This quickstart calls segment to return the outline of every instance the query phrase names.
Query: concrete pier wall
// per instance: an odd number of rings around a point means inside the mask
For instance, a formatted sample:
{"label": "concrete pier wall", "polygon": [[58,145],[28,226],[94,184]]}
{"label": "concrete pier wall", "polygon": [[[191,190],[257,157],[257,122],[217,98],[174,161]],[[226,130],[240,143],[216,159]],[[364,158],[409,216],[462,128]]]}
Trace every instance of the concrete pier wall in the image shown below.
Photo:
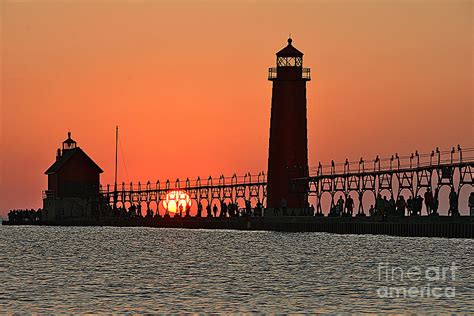
{"label": "concrete pier wall", "polygon": [[474,238],[474,218],[466,216],[456,217],[419,217],[397,218],[328,218],[290,216],[288,217],[256,218],[245,217],[237,218],[126,218],[72,219],[60,221],[54,221],[26,223],[11,223],[4,220],[3,225],[40,225],[63,226],[99,226],[177,228],[196,229],[224,229],[247,230],[261,230],[291,232],[321,232],[341,234],[362,234],[385,235],[409,237],[434,237],[457,238]]}

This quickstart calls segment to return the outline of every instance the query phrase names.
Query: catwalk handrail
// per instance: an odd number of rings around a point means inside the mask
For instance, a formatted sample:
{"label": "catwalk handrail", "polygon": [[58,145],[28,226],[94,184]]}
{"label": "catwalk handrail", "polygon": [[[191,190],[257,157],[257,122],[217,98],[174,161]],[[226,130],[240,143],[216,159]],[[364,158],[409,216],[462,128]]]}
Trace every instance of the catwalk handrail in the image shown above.
{"label": "catwalk handrail", "polygon": [[360,161],[349,161],[347,160],[343,163],[336,163],[331,160],[331,164],[314,166],[309,167],[308,172],[304,173],[304,169],[295,167],[291,168],[291,178],[296,179],[301,179],[319,177],[342,176],[366,174],[374,174],[386,172],[401,172],[442,167],[447,167],[458,166],[464,164],[474,164],[474,148],[468,148],[462,149],[459,145],[447,151],[440,151],[438,147],[430,153],[419,153],[416,151],[410,155],[404,156],[399,156],[398,153],[386,158],[380,158],[377,156],[372,160],[365,160],[361,157]]}
{"label": "catwalk handrail", "polygon": [[174,182],[169,179],[163,182],[157,181],[153,183],[149,181],[145,183],[140,182],[136,183],[130,182],[130,184],[122,183],[117,185],[116,191],[114,189],[114,185],[106,185],[105,187],[101,185],[100,192],[104,194],[114,194],[114,192],[129,191],[134,192],[148,192],[163,191],[182,190],[205,189],[210,189],[218,187],[222,188],[229,187],[245,186],[266,185],[266,175],[263,171],[257,174],[252,174],[249,172],[240,177],[235,174],[231,177],[222,175],[219,177],[198,178],[191,180],[187,178],[184,180],[178,178]]}
{"label": "catwalk handrail", "polygon": [[[322,165],[320,162],[318,166],[310,167],[305,175],[304,169],[296,167],[289,168],[290,177],[294,180],[302,179],[326,177],[347,176],[353,176],[369,174],[376,174],[390,172],[404,172],[441,167],[451,167],[466,164],[474,164],[474,147],[466,148],[462,149],[459,145],[450,150],[440,151],[438,147],[430,153],[419,153],[416,151],[410,155],[404,156],[399,156],[398,153],[386,158],[379,158],[379,156],[372,160],[367,161],[362,158],[358,161],[352,161],[350,162],[346,159],[345,163],[334,163],[334,161],[327,165]],[[158,181],[153,183],[149,181],[143,182],[118,183],[115,190],[113,185],[100,186],[101,194],[113,194],[125,191],[134,192],[148,192],[180,190],[206,189],[245,186],[266,185],[266,175],[263,171],[255,175],[248,172],[242,176],[232,175],[231,177],[222,175],[218,177],[198,178],[191,180],[189,178],[172,180],[168,179],[162,182]],[[350,168],[355,164],[356,168]]]}

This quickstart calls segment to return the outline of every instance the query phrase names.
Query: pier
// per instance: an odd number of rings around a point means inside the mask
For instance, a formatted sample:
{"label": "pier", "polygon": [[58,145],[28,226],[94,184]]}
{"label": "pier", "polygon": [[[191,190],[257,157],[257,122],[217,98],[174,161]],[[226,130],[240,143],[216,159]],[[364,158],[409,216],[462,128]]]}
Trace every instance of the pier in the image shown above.
{"label": "pier", "polygon": [[286,46],[276,53],[276,67],[269,68],[268,79],[272,84],[270,131],[268,154],[268,172],[190,179],[170,179],[163,181],[119,183],[117,177],[118,145],[118,127],[116,127],[115,150],[115,175],[113,184],[102,186],[99,178],[103,170],[77,145],[70,132],[56,153],[56,159],[45,172],[48,177],[48,189],[43,192],[43,209],[36,211],[11,211],[4,224],[131,226],[293,231],[310,231],[351,234],[385,234],[399,236],[449,237],[472,238],[474,230],[474,148],[463,148],[459,145],[447,150],[437,148],[428,153],[414,152],[408,155],[395,154],[390,157],[378,157],[338,163],[332,161],[327,165],[310,166],[308,162],[307,113],[306,85],[311,81],[310,69],[303,67],[303,53],[293,46],[290,37]]}
{"label": "pier", "polygon": [[[474,186],[474,149],[469,148],[464,150],[459,146],[447,151],[434,150],[427,154],[414,153],[406,156],[395,155],[389,158],[382,159],[378,157],[368,161],[362,159],[355,163],[345,162],[341,164],[320,165],[310,169],[308,177],[298,177],[298,168],[288,170],[292,176],[290,191],[295,194],[308,196],[310,201],[314,201],[315,213],[306,215],[324,216],[329,213],[329,209],[324,209],[323,200],[326,195],[329,199],[331,208],[337,204],[337,197],[342,196],[345,200],[349,195],[354,195],[356,215],[366,215],[369,208],[365,199],[369,195],[374,201],[379,194],[396,199],[402,195],[407,199],[425,192],[428,188],[432,190],[455,191],[458,197],[462,190],[473,192]],[[170,191],[184,191],[191,200],[193,205],[204,204],[202,205],[217,204],[230,202],[243,204],[250,200],[252,207],[261,202],[266,207],[267,186],[265,173],[254,175],[248,173],[242,176],[223,177],[215,178],[209,177],[204,182],[199,178],[192,181],[188,178],[184,180],[177,179],[173,182],[168,179],[162,183],[158,180],[154,183],[148,182],[144,185],[140,183],[120,184],[117,191],[112,190],[113,186],[108,185],[100,189],[101,199],[112,206],[129,207],[134,204],[139,205],[143,204],[157,212]]]}
{"label": "pier", "polygon": [[[351,167],[354,163],[346,162],[342,164],[319,165],[308,173],[309,177],[294,177],[291,181],[291,193],[308,195],[310,201],[315,201],[314,211],[298,209],[288,209],[288,216],[272,216],[272,210],[267,208],[261,217],[254,210],[259,203],[266,207],[266,175],[262,172],[256,175],[247,174],[239,176],[213,178],[209,176],[204,182],[199,178],[192,181],[188,179],[141,184],[120,184],[115,192],[110,185],[100,187],[99,196],[90,196],[89,205],[99,211],[92,217],[64,218],[56,220],[43,220],[34,215],[26,220],[3,221],[3,225],[12,225],[110,226],[208,229],[267,230],[289,232],[322,232],[342,234],[380,234],[396,236],[423,237],[474,238],[474,217],[467,214],[449,214],[452,216],[440,216],[437,212],[426,216],[426,208],[421,214],[411,214],[408,209],[397,215],[382,212],[371,216],[367,212],[367,203],[364,199],[367,194],[375,199],[378,194],[389,196],[397,200],[399,196],[413,197],[430,188],[448,191],[454,190],[458,197],[463,189],[468,193],[473,191],[474,149],[463,149],[459,146],[448,151],[435,150],[428,154],[415,153],[401,157],[397,154],[387,159],[376,158],[370,161],[370,169],[364,158],[355,164],[356,168]],[[194,208],[199,204],[218,207],[218,216],[178,215],[165,215],[164,201],[169,198],[169,192],[181,192],[188,196]],[[353,215],[346,212],[337,217],[330,217],[330,210],[324,209],[322,200],[327,197],[332,208],[336,205],[338,196],[346,198],[351,194],[358,198],[355,202],[357,213]],[[251,205],[251,212],[246,214],[246,208],[239,207],[240,212],[233,216],[221,213],[222,202],[243,206]],[[133,206],[137,211],[133,214],[118,215],[112,211],[121,208],[126,211]],[[45,191],[44,195],[54,196],[54,192]],[[460,200],[456,207],[469,201]],[[294,176],[299,170],[290,170]],[[180,195],[171,196],[178,200]]]}
{"label": "pier", "polygon": [[375,200],[379,194],[386,195],[395,199],[401,196],[414,197],[429,189],[433,191],[439,190],[454,191],[458,197],[463,189],[473,193],[474,187],[474,148],[462,149],[459,145],[450,150],[440,151],[438,147],[430,153],[421,154],[417,151],[405,156],[393,155],[388,158],[381,158],[377,156],[372,160],[361,159],[355,162],[350,162],[346,159],[344,163],[335,164],[333,160],[330,165],[319,165],[310,169],[307,177],[300,177],[305,171],[299,170],[296,166],[292,171],[291,191],[300,194],[304,194],[314,197],[316,202],[316,214],[323,215],[322,200],[325,194],[329,196],[331,208],[335,205],[337,196],[341,196],[345,199],[350,195],[354,195],[357,213],[363,215],[368,208],[364,199],[368,194]]}
{"label": "pier", "polygon": [[361,234],[384,235],[407,237],[430,237],[453,238],[474,238],[474,219],[468,216],[452,217],[443,216],[435,217],[424,216],[399,218],[365,217],[340,218],[320,217],[301,217],[297,216],[288,218],[273,217],[198,218],[194,217],[172,218],[82,218],[48,222],[44,221],[39,221],[16,223],[4,221],[3,225],[37,225],[60,226],[101,226],[134,227],[175,228],[196,229],[221,229],[244,230],[261,230],[287,232],[318,232],[342,234]]}

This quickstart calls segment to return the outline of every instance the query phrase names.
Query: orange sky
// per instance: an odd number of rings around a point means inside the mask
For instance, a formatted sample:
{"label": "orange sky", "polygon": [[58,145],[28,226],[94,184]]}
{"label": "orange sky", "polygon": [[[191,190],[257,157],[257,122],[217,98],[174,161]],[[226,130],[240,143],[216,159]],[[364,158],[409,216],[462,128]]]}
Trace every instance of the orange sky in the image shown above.
{"label": "orange sky", "polygon": [[310,165],[361,157],[388,156],[396,152],[407,154],[417,149],[425,153],[437,146],[446,149],[456,144],[473,147],[473,5],[471,1],[189,1],[3,1],[0,5],[1,34],[0,163],[0,216],[12,208],[41,207],[41,192],[47,185],[45,170],[54,161],[55,151],[70,130],[80,146],[104,169],[102,184],[113,182],[114,147],[114,126],[119,124],[128,178],[121,162],[119,181],[141,181],[181,177],[188,177],[266,171],[267,163],[271,83],[267,80],[267,68],[275,64],[275,52],[285,46],[288,33],[292,34],[294,46],[305,53],[304,64],[312,70],[312,80],[308,85],[309,153]]}

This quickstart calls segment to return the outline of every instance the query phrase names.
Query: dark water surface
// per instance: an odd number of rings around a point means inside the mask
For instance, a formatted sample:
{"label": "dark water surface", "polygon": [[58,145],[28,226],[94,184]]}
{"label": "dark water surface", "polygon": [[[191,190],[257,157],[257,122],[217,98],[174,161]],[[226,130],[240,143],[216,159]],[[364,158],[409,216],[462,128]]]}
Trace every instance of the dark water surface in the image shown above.
{"label": "dark water surface", "polygon": [[[427,312],[474,312],[474,240],[426,238],[405,238],[363,235],[336,235],[321,233],[293,233],[192,230],[144,228],[71,227],[4,227],[0,228],[0,312],[66,312],[70,313],[103,312]],[[451,267],[453,263],[458,267],[454,278],[432,280],[436,274],[434,269],[428,279],[425,274],[418,280],[387,279],[386,274],[379,278],[378,263],[386,263],[407,270],[416,266],[423,271],[431,267]],[[383,287],[398,286],[420,288],[427,285],[441,288],[446,297],[380,297]],[[455,298],[447,297],[446,288],[455,290]]]}

